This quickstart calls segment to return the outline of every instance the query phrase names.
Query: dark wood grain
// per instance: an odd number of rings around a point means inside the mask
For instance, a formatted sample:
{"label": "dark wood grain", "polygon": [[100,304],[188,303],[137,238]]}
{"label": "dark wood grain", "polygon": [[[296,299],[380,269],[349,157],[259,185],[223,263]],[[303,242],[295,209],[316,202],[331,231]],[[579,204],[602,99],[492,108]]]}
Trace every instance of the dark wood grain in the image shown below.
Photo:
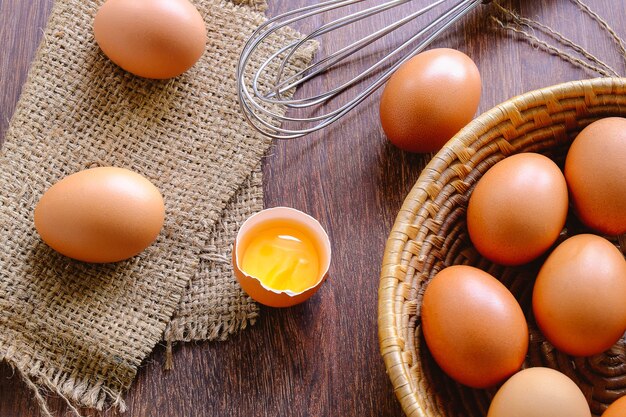
{"label": "dark wood grain", "polygon": [[[257,325],[223,342],[186,344],[174,347],[175,370],[163,372],[164,348],[158,347],[141,369],[126,398],[129,409],[126,415],[134,417],[153,416],[183,417],[218,416],[240,417],[263,416],[401,416],[402,412],[394,396],[379,353],[377,337],[377,297],[378,275],[386,238],[404,198],[416,180],[429,157],[403,153],[387,143],[378,122],[377,93],[340,123],[300,140],[276,143],[264,164],[264,186],[267,206],[285,205],[304,210],[320,220],[331,236],[334,254],[329,278],[315,297],[302,305],[282,310],[263,308]],[[493,28],[483,9],[479,9],[437,41],[435,46],[453,47],[465,52],[475,60],[482,74],[483,86],[480,112],[522,92],[570,80],[595,76]],[[51,0],[0,0],[0,138],[4,134],[51,6]],[[557,28],[589,48],[623,73],[624,59],[609,38],[598,29],[598,25],[580,12],[569,0],[535,0],[505,3]],[[32,417],[40,415],[30,392],[6,365],[0,365],[0,417]],[[589,4],[623,35],[626,31],[626,16],[614,10],[623,10],[626,0],[588,0]],[[310,0],[270,1],[270,15]],[[50,407],[61,416],[68,410],[58,398],[49,397]],[[84,409],[86,416],[117,415],[113,410],[101,413]],[[321,88],[324,79],[307,85],[307,89]]]}

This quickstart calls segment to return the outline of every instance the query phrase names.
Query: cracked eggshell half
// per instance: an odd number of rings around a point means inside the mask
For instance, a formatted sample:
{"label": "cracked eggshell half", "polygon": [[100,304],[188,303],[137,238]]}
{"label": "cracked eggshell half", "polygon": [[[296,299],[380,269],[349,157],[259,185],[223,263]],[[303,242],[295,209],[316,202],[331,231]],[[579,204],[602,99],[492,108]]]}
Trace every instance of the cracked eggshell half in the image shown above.
{"label": "cracked eggshell half", "polygon": [[[329,238],[325,230],[317,220],[307,214],[295,209],[286,207],[276,207],[263,210],[251,216],[243,223],[238,232],[232,252],[234,274],[244,291],[257,302],[270,307],[289,307],[303,302],[312,296],[320,287],[327,276],[331,260],[331,247]],[[315,250],[318,261],[316,277],[295,291],[288,288],[279,288],[264,281],[263,277],[259,277],[246,272],[242,265],[245,252],[255,238],[269,229],[284,226],[300,231],[307,239]]]}

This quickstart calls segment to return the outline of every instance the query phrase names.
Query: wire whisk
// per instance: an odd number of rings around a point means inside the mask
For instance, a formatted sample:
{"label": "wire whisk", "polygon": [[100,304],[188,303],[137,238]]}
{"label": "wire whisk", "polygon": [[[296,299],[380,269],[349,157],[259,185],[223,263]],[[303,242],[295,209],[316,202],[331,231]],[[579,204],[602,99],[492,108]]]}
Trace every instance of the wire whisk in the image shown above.
{"label": "wire whisk", "polygon": [[[332,36],[334,32],[350,25],[365,24],[365,18],[379,19],[381,13],[414,0],[388,0],[381,4],[367,7],[364,0],[330,0],[283,13],[265,22],[251,36],[242,50],[237,70],[237,78],[239,101],[245,117],[255,129],[268,136],[278,139],[298,138],[328,126],[341,118],[362,102],[386,82],[397,68],[412,57],[421,52],[443,32],[485,0],[437,0],[345,46],[338,46],[334,52],[322,57],[318,57],[301,70],[288,72],[287,68],[298,52],[323,39],[332,44],[337,43]],[[429,12],[438,14],[406,40],[393,48],[364,70],[345,81],[340,80],[327,90],[300,97],[292,95],[296,89],[311,80],[352,62],[360,51],[401,27],[421,16],[428,16]],[[260,46],[276,33],[287,26],[302,25],[304,21],[319,20],[321,15],[327,17],[339,9],[340,15],[328,23],[324,23],[299,39],[284,45],[263,58],[258,68],[251,68],[252,57],[259,53]],[[270,71],[275,74],[272,85],[261,85],[261,74]],[[349,9],[352,5],[362,6],[361,10],[353,11]],[[447,6],[443,12],[436,11]],[[330,105],[333,100],[339,102]]]}

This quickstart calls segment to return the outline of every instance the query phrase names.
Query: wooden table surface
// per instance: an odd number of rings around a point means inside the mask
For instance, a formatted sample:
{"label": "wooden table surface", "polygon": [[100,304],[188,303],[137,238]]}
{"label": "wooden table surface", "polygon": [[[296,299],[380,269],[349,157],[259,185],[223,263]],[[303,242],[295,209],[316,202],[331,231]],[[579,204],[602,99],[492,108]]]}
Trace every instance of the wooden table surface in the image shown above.
{"label": "wooden table surface", "polygon": [[[138,376],[127,394],[128,416],[200,417],[211,416],[245,417],[258,416],[403,416],[379,353],[377,334],[377,299],[378,279],[385,242],[399,208],[430,156],[403,153],[387,143],[378,120],[378,92],[340,123],[300,140],[277,143],[264,163],[265,206],[285,205],[301,209],[319,219],[329,232],[335,250],[329,279],[315,296],[305,304],[289,309],[262,308],[257,324],[223,342],[208,342],[177,345],[174,350],[175,369],[163,371],[164,347],[158,347],[141,368]],[[481,71],[483,86],[479,113],[515,95],[560,82],[597,76],[493,27],[484,8],[480,8],[433,45],[457,48],[472,57]],[[0,0],[0,137],[4,136],[52,4],[52,0]],[[575,5],[573,0],[506,1],[502,3],[563,32],[612,65],[620,74],[624,74],[624,58],[608,35]],[[0,368],[0,417],[40,416],[30,391],[5,363]],[[622,36],[626,35],[626,0],[585,0]],[[313,0],[270,0],[269,15]],[[61,400],[50,395],[49,404],[59,416],[70,415]],[[113,411],[83,410],[85,416],[118,415]],[[323,80],[310,83],[307,88],[318,89]],[[414,0],[421,5],[429,0]]]}

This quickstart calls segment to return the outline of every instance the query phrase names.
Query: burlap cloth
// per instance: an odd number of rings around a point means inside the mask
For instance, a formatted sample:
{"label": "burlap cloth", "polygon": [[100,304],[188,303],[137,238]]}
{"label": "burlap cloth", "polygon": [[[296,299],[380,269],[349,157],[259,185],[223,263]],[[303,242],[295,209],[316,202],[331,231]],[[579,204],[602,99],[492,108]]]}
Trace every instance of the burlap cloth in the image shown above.
{"label": "burlap cloth", "polygon": [[[0,158],[0,357],[19,372],[43,404],[40,389],[47,389],[79,405],[101,409],[111,403],[123,408],[122,392],[130,386],[139,365],[164,336],[170,340],[217,339],[243,327],[258,314],[256,306],[244,296],[232,276],[228,257],[237,224],[262,206],[259,162],[270,143],[244,123],[236,101],[234,73],[239,53],[247,37],[265,18],[251,8],[264,9],[263,1],[244,0],[245,7],[217,0],[194,1],[208,25],[207,49],[199,63],[183,75],[168,81],[145,80],[124,72],[106,58],[94,42],[91,29],[92,19],[103,0],[57,0],[5,139]],[[127,167],[149,178],[163,193],[166,204],[166,222],[157,242],[135,258],[115,264],[91,265],[73,261],[54,252],[41,242],[33,227],[33,208],[44,191],[66,175],[97,165]],[[274,39],[281,44],[298,35],[288,29]],[[304,65],[312,51],[306,52],[294,66]]]}

